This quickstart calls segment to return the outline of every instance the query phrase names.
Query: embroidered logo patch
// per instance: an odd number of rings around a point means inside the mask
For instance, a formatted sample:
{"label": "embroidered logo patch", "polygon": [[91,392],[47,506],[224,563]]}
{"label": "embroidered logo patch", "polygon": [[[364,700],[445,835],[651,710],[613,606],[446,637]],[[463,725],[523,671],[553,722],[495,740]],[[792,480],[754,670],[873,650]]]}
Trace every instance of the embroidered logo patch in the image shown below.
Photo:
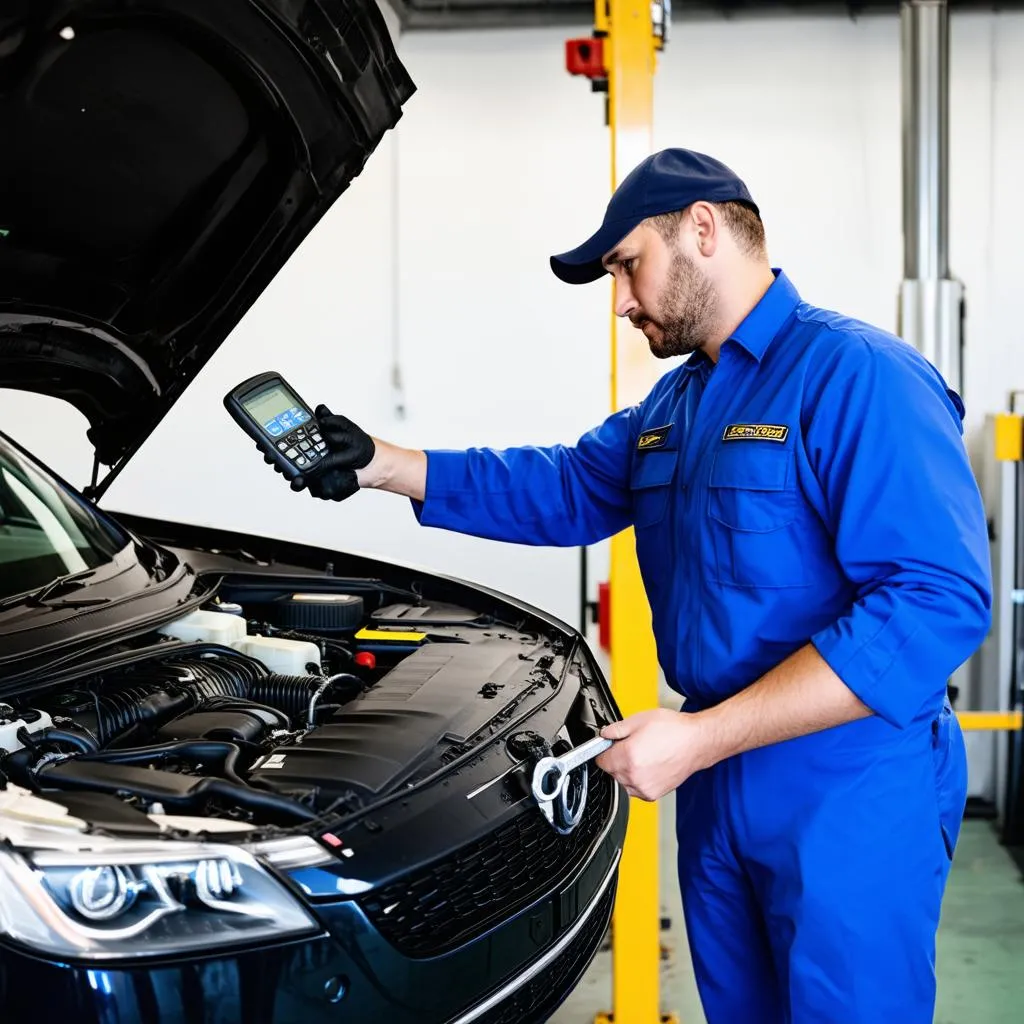
{"label": "embroidered logo patch", "polygon": [[670,424],[656,429],[645,431],[639,436],[637,444],[637,450],[643,452],[663,447],[667,441],[672,425]]}
{"label": "embroidered logo patch", "polygon": [[768,424],[730,424],[725,429],[722,440],[726,441],[747,440],[767,440],[782,443],[788,438],[789,427],[784,425]]}

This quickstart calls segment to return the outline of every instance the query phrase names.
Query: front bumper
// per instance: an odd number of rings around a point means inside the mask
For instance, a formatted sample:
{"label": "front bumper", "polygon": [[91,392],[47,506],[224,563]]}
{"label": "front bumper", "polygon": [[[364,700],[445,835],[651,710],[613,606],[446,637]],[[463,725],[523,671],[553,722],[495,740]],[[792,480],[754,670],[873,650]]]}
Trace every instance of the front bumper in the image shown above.
{"label": "front bumper", "polygon": [[[82,1024],[315,1024],[319,1021],[384,1022],[395,1024],[522,1024],[546,1020],[576,984],[600,943],[610,918],[627,818],[627,801],[619,786],[608,783],[609,800],[600,832],[561,877],[554,877],[538,896],[496,924],[439,955],[412,955],[394,935],[386,939],[355,898],[313,905],[326,933],[311,940],[216,957],[132,966],[99,967],[47,962],[11,947],[0,947],[0,1020],[7,1024],[63,1019]],[[535,807],[522,813],[540,817]]]}
{"label": "front bumper", "polygon": [[545,953],[537,958],[508,982],[468,1012],[460,1016],[454,1024],[531,1024],[546,1021],[573,989],[597,952],[610,921],[616,892],[619,857],[618,853],[592,902],[586,907],[572,927]]}

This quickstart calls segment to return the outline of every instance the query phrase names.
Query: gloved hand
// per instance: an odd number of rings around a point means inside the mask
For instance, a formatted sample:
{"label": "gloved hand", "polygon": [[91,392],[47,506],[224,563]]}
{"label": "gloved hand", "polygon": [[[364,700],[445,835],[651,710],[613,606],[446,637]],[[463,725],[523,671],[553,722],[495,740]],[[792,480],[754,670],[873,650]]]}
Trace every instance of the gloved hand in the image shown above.
{"label": "gloved hand", "polygon": [[[342,501],[356,492],[359,486],[355,470],[363,468],[371,462],[375,453],[374,441],[366,432],[344,416],[332,414],[326,405],[318,405],[314,413],[322,437],[327,446],[326,456],[318,464],[315,473],[308,477],[300,475],[290,481],[291,490],[298,491],[307,489],[312,496],[324,500]],[[274,466],[276,472],[282,472],[271,457],[264,455],[265,462]]]}

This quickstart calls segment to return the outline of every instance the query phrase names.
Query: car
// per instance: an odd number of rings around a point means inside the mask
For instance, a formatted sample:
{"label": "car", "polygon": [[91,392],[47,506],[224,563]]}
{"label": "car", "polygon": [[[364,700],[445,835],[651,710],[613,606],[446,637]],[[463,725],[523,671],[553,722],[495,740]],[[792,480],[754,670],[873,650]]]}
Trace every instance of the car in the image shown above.
{"label": "car", "polygon": [[295,249],[356,176],[415,90],[373,0],[17,0],[0,9],[0,388],[29,390],[71,403],[85,415],[97,466],[91,486],[80,493],[31,455],[36,421],[0,437],[0,1020],[102,1022],[522,1022],[547,1020],[592,960],[608,929],[628,815],[625,791],[593,764],[575,770],[558,800],[540,805],[530,790],[536,761],[591,739],[620,713],[586,640],[568,624],[508,596],[442,574],[291,542],[104,511],[103,494]]}

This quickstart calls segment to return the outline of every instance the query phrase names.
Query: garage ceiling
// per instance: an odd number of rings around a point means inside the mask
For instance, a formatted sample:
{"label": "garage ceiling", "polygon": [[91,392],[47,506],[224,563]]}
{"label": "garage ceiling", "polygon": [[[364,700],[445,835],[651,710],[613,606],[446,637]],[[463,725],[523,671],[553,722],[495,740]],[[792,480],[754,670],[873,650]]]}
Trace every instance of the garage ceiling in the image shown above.
{"label": "garage ceiling", "polygon": [[[580,25],[585,29],[593,23],[594,0],[387,0],[400,18],[405,30],[528,27],[548,25]],[[701,18],[755,18],[804,15],[837,16],[855,18],[861,15],[897,14],[901,5],[899,0],[854,0],[843,2],[831,0],[672,0],[672,21],[677,22]],[[1024,7],[1024,2],[998,2],[978,0],[949,0],[950,11],[1011,9]]]}

